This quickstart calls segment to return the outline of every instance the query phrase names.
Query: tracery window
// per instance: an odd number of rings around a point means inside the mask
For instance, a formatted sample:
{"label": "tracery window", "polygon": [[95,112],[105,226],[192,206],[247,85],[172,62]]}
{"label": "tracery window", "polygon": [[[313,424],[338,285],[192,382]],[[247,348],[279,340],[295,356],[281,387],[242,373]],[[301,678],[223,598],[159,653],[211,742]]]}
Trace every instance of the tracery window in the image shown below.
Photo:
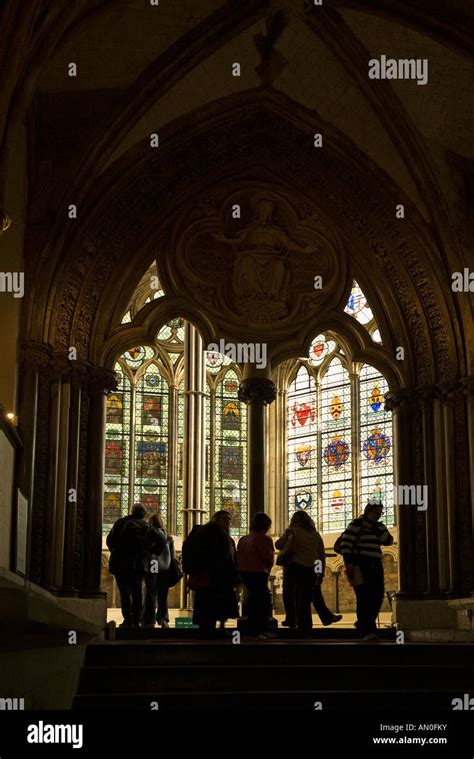
{"label": "tracery window", "polygon": [[318,335],[312,342],[308,357],[300,360],[287,392],[287,446],[288,506],[289,516],[298,508],[308,511],[321,532],[336,532],[342,530],[352,518],[362,510],[368,499],[384,501],[384,519],[389,526],[394,524],[392,425],[391,414],[384,410],[384,395],[388,390],[388,384],[378,370],[371,366],[352,365],[334,340],[325,335]]}
{"label": "tracery window", "polygon": [[[115,369],[119,383],[118,390],[107,397],[103,530],[107,533],[118,517],[128,514],[133,503],[142,503],[147,510],[159,512],[171,531],[182,534],[183,484],[184,393],[183,370],[185,327],[183,319],[173,319],[159,328],[154,346],[140,346],[129,349],[117,361]],[[247,425],[246,406],[238,400],[239,370],[228,358],[217,354],[206,354],[206,397],[204,405],[205,443],[204,521],[216,510],[229,509],[233,518],[231,532],[236,536],[247,532]]]}

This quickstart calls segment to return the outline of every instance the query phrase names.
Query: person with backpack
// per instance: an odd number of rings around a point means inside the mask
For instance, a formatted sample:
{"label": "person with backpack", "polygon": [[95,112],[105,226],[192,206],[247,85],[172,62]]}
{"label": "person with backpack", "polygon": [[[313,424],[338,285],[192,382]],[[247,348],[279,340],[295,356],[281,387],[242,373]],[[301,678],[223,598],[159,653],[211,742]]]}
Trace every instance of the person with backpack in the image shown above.
{"label": "person with backpack", "polygon": [[384,524],[379,521],[383,510],[383,503],[369,501],[366,506],[363,515],[353,520],[347,527],[336,544],[342,554],[345,564],[347,577],[355,592],[357,604],[356,608],[357,618],[355,625],[360,635],[363,640],[377,640],[376,620],[384,597],[384,578],[381,546],[390,546],[393,542],[393,538]]}
{"label": "person with backpack", "polygon": [[144,627],[154,627],[156,622],[163,628],[169,628],[169,617],[167,601],[170,584],[169,574],[171,562],[174,557],[174,544],[172,536],[167,534],[160,517],[157,513],[151,513],[148,519],[148,533],[146,538],[147,560],[147,571],[145,577],[145,600],[143,618]]}
{"label": "person with backpack", "polygon": [[140,504],[134,504],[131,514],[117,520],[106,538],[107,545],[111,552],[109,562],[109,570],[115,577],[120,594],[123,619],[121,627],[139,627],[142,613],[142,583],[146,573],[147,565],[145,542],[148,531],[148,527],[145,521],[146,509]]}
{"label": "person with backpack", "polygon": [[188,588],[195,591],[193,623],[199,626],[202,637],[209,638],[215,637],[217,620],[223,627],[227,618],[237,618],[239,614],[235,587],[240,581],[235,564],[235,544],[229,533],[232,515],[227,511],[222,510],[215,513],[207,524],[195,526],[183,544],[182,553],[183,570],[188,576]]}

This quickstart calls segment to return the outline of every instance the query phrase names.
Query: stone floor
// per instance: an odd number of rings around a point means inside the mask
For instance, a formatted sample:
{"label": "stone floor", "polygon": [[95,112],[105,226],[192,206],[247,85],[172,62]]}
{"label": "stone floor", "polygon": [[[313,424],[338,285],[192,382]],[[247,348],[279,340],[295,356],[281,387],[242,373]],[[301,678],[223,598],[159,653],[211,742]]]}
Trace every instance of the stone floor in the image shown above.
{"label": "stone floor", "polygon": [[[175,626],[175,621],[176,617],[188,617],[192,615],[192,612],[178,609],[170,609],[170,626]],[[116,608],[109,608],[107,611],[107,622],[114,621],[118,624],[122,621],[122,617],[120,609]],[[345,613],[341,621],[335,624],[335,626],[352,627],[355,621],[356,617],[355,613]],[[391,627],[392,614],[389,612],[382,612],[379,616],[379,627]],[[323,627],[318,616],[313,613],[313,627]],[[284,615],[276,614],[275,617],[281,625]],[[232,621],[228,621],[228,626],[233,626]]]}

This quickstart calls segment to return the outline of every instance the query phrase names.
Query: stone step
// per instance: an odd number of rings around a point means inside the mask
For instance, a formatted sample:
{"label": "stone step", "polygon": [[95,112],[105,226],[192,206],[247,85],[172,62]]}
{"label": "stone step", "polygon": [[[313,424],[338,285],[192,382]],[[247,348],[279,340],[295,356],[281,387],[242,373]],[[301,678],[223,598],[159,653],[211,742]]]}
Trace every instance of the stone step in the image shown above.
{"label": "stone step", "polygon": [[142,666],[82,667],[77,694],[94,693],[114,693],[133,694],[142,692],[191,691],[195,690],[213,692],[221,690],[231,683],[234,692],[262,690],[292,692],[302,690],[349,690],[363,682],[364,691],[379,690],[384,683],[390,683],[390,689],[405,691],[416,690],[420,688],[436,690],[437,688],[472,691],[474,687],[474,666],[458,665],[389,665],[380,662],[376,665],[358,664],[309,664],[297,665],[277,663],[264,665],[252,664],[189,664],[184,657],[181,665]]}
{"label": "stone step", "polygon": [[398,713],[402,714],[419,715],[419,720],[423,722],[423,715],[429,713],[431,723],[433,713],[438,713],[445,718],[452,713],[452,700],[464,694],[458,690],[415,690],[407,692],[403,690],[380,690],[369,692],[354,690],[347,692],[340,690],[327,691],[314,689],[308,691],[296,690],[290,693],[282,691],[242,691],[238,693],[227,690],[221,690],[211,693],[195,690],[191,693],[175,692],[169,690],[150,693],[143,692],[119,694],[108,692],[97,694],[86,693],[76,696],[73,707],[74,710],[102,710],[151,711],[153,702],[157,703],[159,711],[291,711],[322,712],[321,717],[327,712],[338,713],[379,713],[383,715]]}
{"label": "stone step", "polygon": [[85,665],[111,667],[119,665],[154,666],[163,664],[178,665],[185,661],[187,665],[208,663],[221,664],[277,664],[281,662],[288,664],[345,664],[350,667],[353,663],[377,666],[392,665],[431,664],[435,666],[442,664],[471,666],[474,661],[474,646],[464,645],[438,645],[412,644],[398,645],[393,642],[363,643],[354,643],[342,641],[338,643],[318,642],[287,642],[272,639],[262,642],[245,642],[236,646],[230,641],[215,643],[200,641],[181,641],[165,640],[108,642],[88,645],[86,650]]}

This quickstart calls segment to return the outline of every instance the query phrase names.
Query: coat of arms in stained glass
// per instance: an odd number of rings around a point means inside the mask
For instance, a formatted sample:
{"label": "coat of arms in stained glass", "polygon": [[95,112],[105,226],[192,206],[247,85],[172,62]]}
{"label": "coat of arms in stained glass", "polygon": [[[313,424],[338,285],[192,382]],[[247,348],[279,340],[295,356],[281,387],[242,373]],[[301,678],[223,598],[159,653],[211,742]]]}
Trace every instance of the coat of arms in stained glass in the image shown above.
{"label": "coat of arms in stained glass", "polygon": [[373,430],[371,434],[364,443],[363,449],[367,459],[376,463],[380,462],[386,457],[390,450],[391,444],[389,437],[380,430]]}
{"label": "coat of arms in stained glass", "polygon": [[314,421],[315,416],[314,405],[303,402],[298,404],[293,404],[291,407],[292,416],[291,417],[291,423],[293,427],[296,427],[298,423],[301,426],[305,426],[308,420]]}
{"label": "coat of arms in stained glass", "polygon": [[313,500],[311,493],[308,491],[302,491],[295,493],[294,499],[296,508],[305,510],[310,508]]}
{"label": "coat of arms in stained glass", "polygon": [[324,451],[324,459],[329,466],[333,466],[337,469],[341,467],[349,459],[350,453],[349,445],[342,439],[337,436],[335,436],[326,447]]}

